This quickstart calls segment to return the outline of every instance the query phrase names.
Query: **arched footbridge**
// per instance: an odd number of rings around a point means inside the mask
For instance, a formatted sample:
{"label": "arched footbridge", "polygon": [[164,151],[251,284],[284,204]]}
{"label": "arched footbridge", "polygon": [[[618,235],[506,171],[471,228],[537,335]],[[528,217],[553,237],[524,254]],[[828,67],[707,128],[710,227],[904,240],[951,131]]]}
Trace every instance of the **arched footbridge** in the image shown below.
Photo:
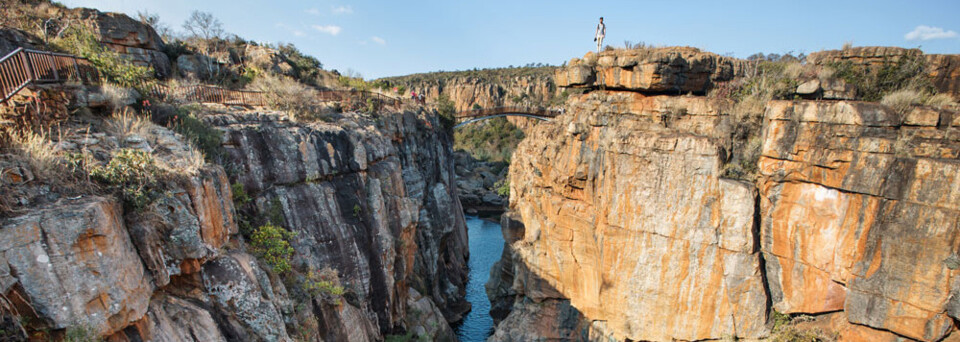
{"label": "arched footbridge", "polygon": [[541,107],[530,107],[505,106],[501,107],[493,107],[459,112],[454,115],[458,122],[453,128],[458,128],[465,125],[480,121],[499,117],[514,116],[525,117],[545,121],[549,121],[553,118],[563,113],[563,110],[552,109]]}

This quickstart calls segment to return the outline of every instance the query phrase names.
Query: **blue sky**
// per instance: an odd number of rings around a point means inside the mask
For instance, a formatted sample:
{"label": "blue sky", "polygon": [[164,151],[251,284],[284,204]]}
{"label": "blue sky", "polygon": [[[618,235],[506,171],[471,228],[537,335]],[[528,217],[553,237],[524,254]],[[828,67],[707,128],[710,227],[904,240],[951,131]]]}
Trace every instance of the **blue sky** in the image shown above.
{"label": "blue sky", "polygon": [[352,70],[370,78],[443,70],[454,70],[540,63],[559,64],[595,48],[592,38],[597,19],[603,15],[608,26],[606,43],[621,47],[626,40],[657,45],[687,45],[722,54],[745,57],[756,52],[774,53],[805,52],[840,48],[846,41],[858,45],[883,45],[921,48],[927,53],[960,53],[960,0],[925,1],[879,0],[868,1],[822,0],[788,1],[595,1],[535,1],[503,0],[435,1],[249,0],[61,0],[65,5],[90,7],[135,15],[139,9],[159,14],[161,21],[178,30],[192,10],[208,11],[221,20],[226,31],[254,41],[293,43],[303,51],[316,57],[329,69]]}

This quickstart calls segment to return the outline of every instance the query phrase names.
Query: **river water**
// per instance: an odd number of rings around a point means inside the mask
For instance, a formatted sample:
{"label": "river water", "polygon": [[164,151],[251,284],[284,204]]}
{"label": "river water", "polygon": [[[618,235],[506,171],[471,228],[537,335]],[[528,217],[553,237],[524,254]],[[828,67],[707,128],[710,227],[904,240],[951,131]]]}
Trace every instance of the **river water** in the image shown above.
{"label": "river water", "polygon": [[470,258],[469,263],[469,279],[466,289],[466,298],[472,305],[472,309],[458,325],[454,327],[459,340],[465,342],[475,342],[486,341],[487,337],[493,333],[493,320],[489,314],[490,304],[485,291],[485,284],[488,280],[491,267],[500,258],[504,242],[499,223],[484,220],[476,216],[466,215],[466,221],[468,229]]}

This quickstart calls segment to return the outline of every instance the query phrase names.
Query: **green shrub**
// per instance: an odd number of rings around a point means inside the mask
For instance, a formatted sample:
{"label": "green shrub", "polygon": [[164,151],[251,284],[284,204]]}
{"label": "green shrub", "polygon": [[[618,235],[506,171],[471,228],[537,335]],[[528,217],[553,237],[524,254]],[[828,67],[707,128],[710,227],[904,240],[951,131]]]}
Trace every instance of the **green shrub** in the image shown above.
{"label": "green shrub", "polygon": [[501,179],[496,182],[495,185],[497,193],[502,197],[509,197],[510,193],[510,184],[509,179]]}
{"label": "green shrub", "polygon": [[157,195],[155,191],[160,178],[160,171],[151,155],[143,151],[132,149],[120,149],[105,166],[93,166],[89,173],[93,179],[108,186],[112,190],[119,192],[122,199],[127,207],[136,210],[140,210],[147,206]]}
{"label": "green shrub", "polygon": [[64,337],[63,342],[98,342],[103,341],[94,329],[90,327],[86,326],[76,326],[65,329]]}
{"label": "green shrub", "polygon": [[289,240],[295,237],[296,233],[287,230],[281,227],[268,223],[268,224],[258,227],[252,235],[251,240],[252,251],[260,258],[270,266],[275,273],[282,274],[288,272],[292,269],[291,260],[294,250],[290,245]]}
{"label": "green shrub", "polygon": [[517,146],[525,137],[524,132],[514,125],[506,117],[500,117],[466,125],[457,129],[454,133],[454,149],[467,151],[476,159],[491,162],[508,162]]}
{"label": "green shrub", "polygon": [[313,297],[321,297],[325,299],[334,300],[338,305],[340,302],[339,298],[345,293],[344,287],[340,285],[340,280],[337,271],[326,266],[322,271],[316,272],[312,270],[307,273],[306,278],[302,284],[302,289]]}
{"label": "green shrub", "polygon": [[359,204],[355,204],[353,207],[353,215],[355,218],[359,218],[362,210]]}
{"label": "green shrub", "polygon": [[221,131],[202,121],[189,111],[181,107],[173,123],[173,129],[182,135],[195,147],[204,153],[205,158],[208,162],[215,163],[219,161],[225,156],[225,152],[221,144],[223,135]]}
{"label": "green shrub", "polygon": [[456,109],[455,104],[445,94],[441,94],[437,100],[437,108],[439,116],[440,121],[443,126],[447,131],[451,131],[456,124],[456,117],[455,119]]}
{"label": "green shrub", "polygon": [[246,192],[242,183],[236,182],[231,185],[232,195],[232,199],[235,206],[239,207],[247,204],[252,200]]}

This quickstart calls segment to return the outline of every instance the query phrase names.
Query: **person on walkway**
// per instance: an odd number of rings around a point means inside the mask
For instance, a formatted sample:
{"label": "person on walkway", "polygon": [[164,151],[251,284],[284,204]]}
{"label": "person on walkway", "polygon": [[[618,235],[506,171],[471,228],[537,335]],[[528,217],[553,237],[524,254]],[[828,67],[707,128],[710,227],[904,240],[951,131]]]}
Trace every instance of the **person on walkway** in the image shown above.
{"label": "person on walkway", "polygon": [[604,36],[605,38],[605,25],[603,21],[603,17],[600,17],[598,27],[597,25],[594,41],[598,42],[597,43],[597,53],[601,52]]}

